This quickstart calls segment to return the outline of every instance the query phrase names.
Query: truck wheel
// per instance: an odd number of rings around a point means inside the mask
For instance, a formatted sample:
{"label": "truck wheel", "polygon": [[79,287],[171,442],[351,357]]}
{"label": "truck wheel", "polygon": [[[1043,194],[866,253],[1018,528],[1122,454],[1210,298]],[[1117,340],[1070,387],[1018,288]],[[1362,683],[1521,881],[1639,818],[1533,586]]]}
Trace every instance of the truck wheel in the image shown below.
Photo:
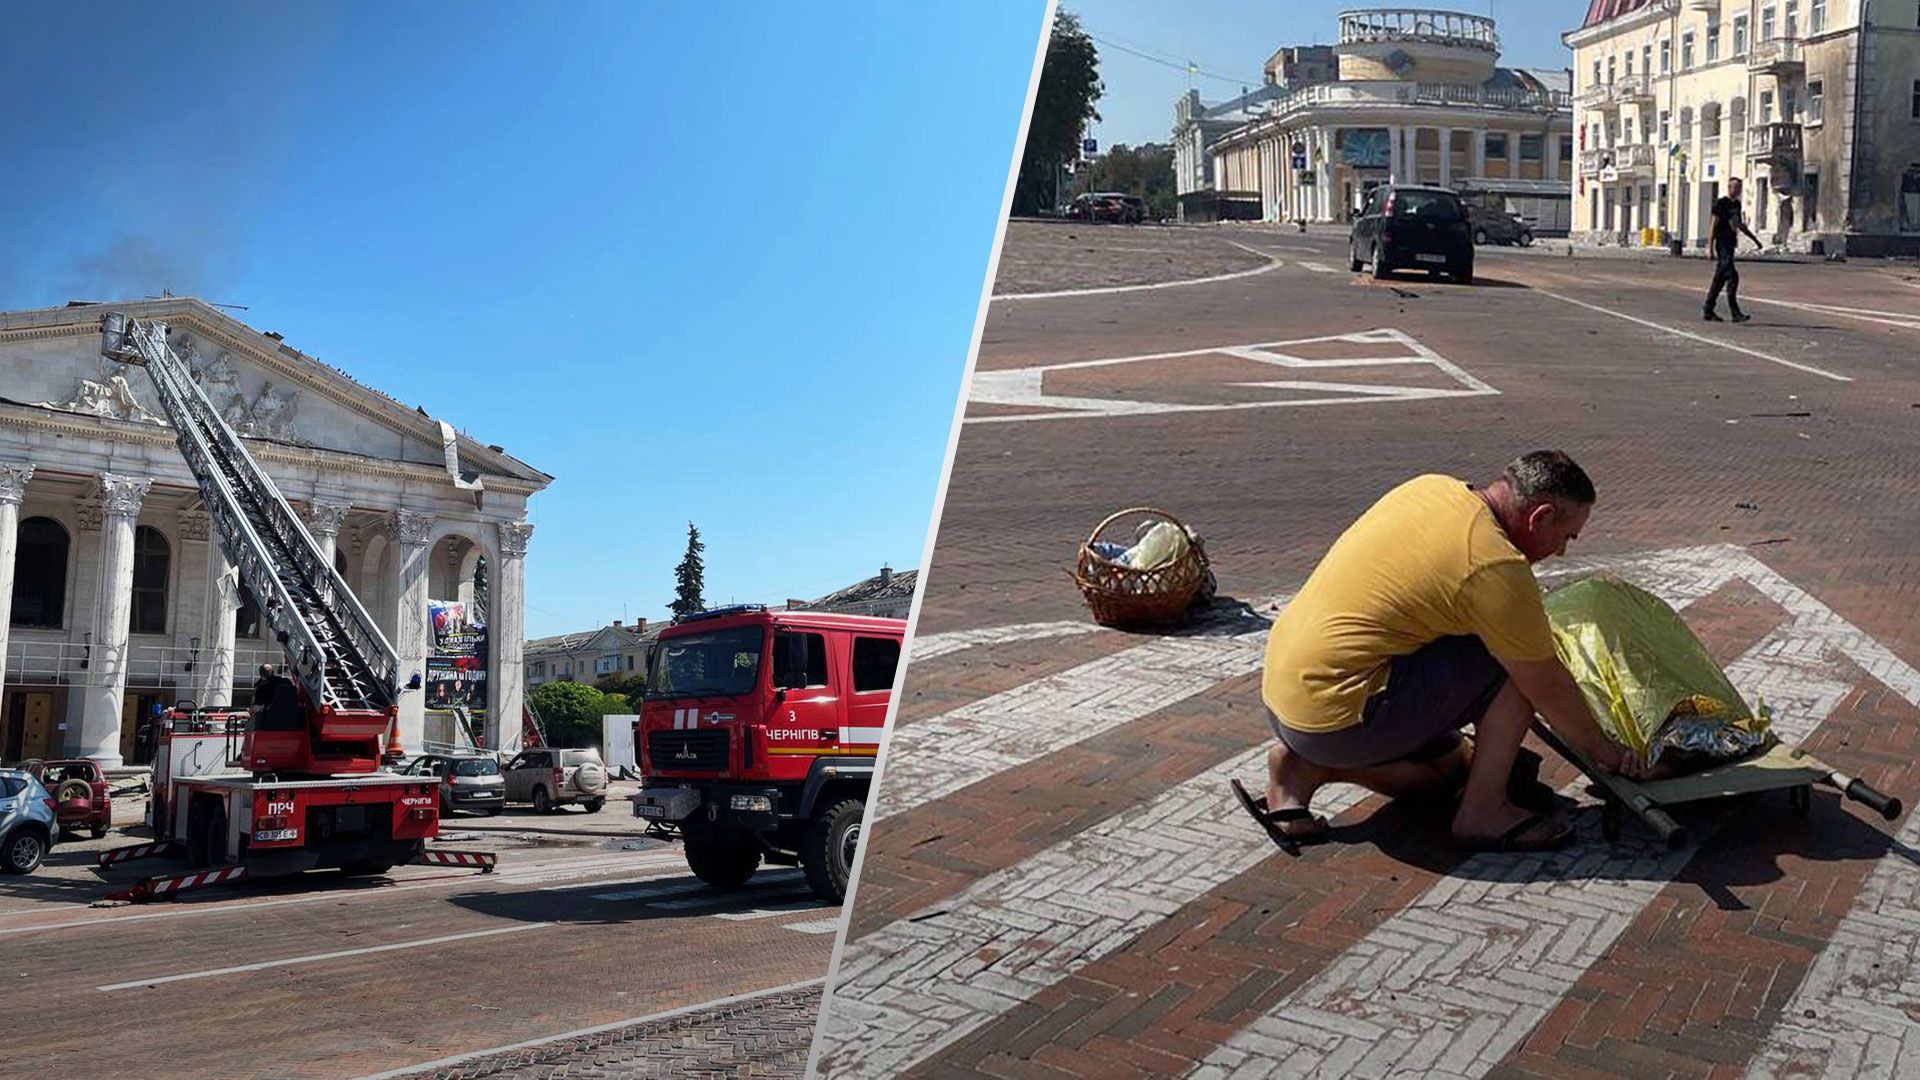
{"label": "truck wheel", "polygon": [[848,881],[862,829],[864,806],[861,800],[849,797],[837,800],[817,810],[807,829],[801,848],[801,860],[808,883],[817,897],[831,903],[841,903],[845,897]]}
{"label": "truck wheel", "polygon": [[0,846],[0,868],[10,874],[21,875],[30,873],[39,867],[47,850],[46,838],[32,828],[20,828],[5,839],[4,844]]}
{"label": "truck wheel", "polygon": [[689,868],[700,880],[718,889],[735,889],[744,885],[758,868],[760,857],[758,847],[745,837],[725,834],[697,834],[687,836],[684,843],[685,855]]}
{"label": "truck wheel", "polygon": [[540,814],[546,814],[552,811],[552,803],[546,788],[542,786],[537,786],[533,789],[531,800],[534,812]]}
{"label": "truck wheel", "polygon": [[605,806],[605,799],[601,798],[586,800],[583,804],[585,811],[589,813],[597,813]]}

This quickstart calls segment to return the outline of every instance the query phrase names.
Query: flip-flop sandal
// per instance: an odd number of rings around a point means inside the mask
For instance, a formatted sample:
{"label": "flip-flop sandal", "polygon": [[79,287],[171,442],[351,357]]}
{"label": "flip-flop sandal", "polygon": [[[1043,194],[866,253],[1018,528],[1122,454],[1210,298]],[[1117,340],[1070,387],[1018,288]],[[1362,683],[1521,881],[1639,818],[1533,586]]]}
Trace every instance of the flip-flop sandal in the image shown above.
{"label": "flip-flop sandal", "polygon": [[1521,839],[1526,833],[1553,819],[1551,814],[1537,813],[1531,815],[1508,830],[1497,839],[1458,840],[1460,844],[1474,851],[1519,853],[1555,851],[1565,847],[1574,839],[1575,829],[1562,822],[1560,828],[1537,840],[1525,841]]}
{"label": "flip-flop sandal", "polygon": [[[1331,827],[1325,818],[1314,815],[1310,809],[1304,807],[1269,810],[1264,796],[1253,797],[1237,778],[1230,780],[1230,785],[1241,806],[1262,828],[1279,848],[1296,857],[1301,855],[1300,846],[1324,841],[1328,838]],[[1314,833],[1307,835],[1294,835],[1281,828],[1282,823],[1308,821],[1316,823],[1319,827]]]}
{"label": "flip-flop sandal", "polygon": [[1519,808],[1541,813],[1550,813],[1559,810],[1565,801],[1555,790],[1538,779],[1543,760],[1540,755],[1525,747],[1520,747],[1507,786],[1508,801]]}

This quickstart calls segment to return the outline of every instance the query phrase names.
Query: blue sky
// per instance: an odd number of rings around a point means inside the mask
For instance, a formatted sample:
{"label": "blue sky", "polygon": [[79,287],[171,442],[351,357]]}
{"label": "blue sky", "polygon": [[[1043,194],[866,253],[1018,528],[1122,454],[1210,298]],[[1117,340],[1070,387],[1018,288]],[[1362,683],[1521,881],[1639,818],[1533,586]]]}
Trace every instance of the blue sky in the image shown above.
{"label": "blue sky", "polygon": [[11,4],[0,51],[0,144],[9,148],[0,178],[0,310],[173,291],[250,307],[238,317],[556,476],[533,504],[527,627],[536,636],[666,612],[689,519],[705,537],[709,602],[810,598],[920,557],[1046,5],[1040,0],[948,4],[936,21],[915,5],[878,1],[826,6],[599,3]]}
{"label": "blue sky", "polygon": [[1224,100],[1260,86],[1265,60],[1282,45],[1332,43],[1337,35],[1337,13],[1355,8],[1401,6],[1453,10],[1495,17],[1503,44],[1502,64],[1515,67],[1567,68],[1572,59],[1558,37],[1583,19],[1588,0],[1459,0],[1453,3],[1368,4],[1354,0],[1202,0],[1170,4],[1162,0],[1063,0],[1063,7],[1080,15],[1085,29],[1112,44],[1099,45],[1105,93],[1097,105],[1103,119],[1091,129],[1103,149],[1111,143],[1166,142],[1170,136],[1175,102],[1190,86],[1187,72],[1124,52],[1122,46],[1180,61],[1189,59],[1207,73],[1193,81],[1207,102]]}

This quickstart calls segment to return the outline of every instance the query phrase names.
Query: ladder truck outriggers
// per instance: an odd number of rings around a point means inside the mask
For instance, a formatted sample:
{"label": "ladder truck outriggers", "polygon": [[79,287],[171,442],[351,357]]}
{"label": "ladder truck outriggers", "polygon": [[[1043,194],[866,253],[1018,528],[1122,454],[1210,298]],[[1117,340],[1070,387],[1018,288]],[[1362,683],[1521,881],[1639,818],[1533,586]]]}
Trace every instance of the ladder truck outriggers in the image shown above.
{"label": "ladder truck outriggers", "polygon": [[[286,654],[285,674],[264,680],[252,710],[203,708],[184,700],[159,718],[151,802],[154,841],[101,853],[102,867],[149,855],[184,855],[189,870],[145,879],[107,898],[138,902],[215,884],[322,868],[375,876],[408,861],[492,870],[493,854],[429,851],[425,843],[438,833],[438,800],[433,778],[402,776],[385,769],[386,759],[398,754],[399,661],[393,648],[275,486],[211,403],[167,341],[168,326],[114,312],[103,319],[103,356],[146,369],[196,483],[222,550],[256,600],[267,628]],[[417,673],[406,688],[418,689]]]}

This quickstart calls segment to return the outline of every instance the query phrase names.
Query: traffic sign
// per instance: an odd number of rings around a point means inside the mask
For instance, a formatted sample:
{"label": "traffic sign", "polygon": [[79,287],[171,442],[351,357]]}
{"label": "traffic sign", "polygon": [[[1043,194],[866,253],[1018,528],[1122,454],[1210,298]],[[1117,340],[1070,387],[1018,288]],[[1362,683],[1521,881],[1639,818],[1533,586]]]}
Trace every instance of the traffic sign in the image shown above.
{"label": "traffic sign", "polygon": [[1092,138],[1087,138],[1083,140],[1081,147],[1083,154],[1090,155],[1097,153],[1097,140]]}
{"label": "traffic sign", "polygon": [[1295,153],[1292,158],[1292,168],[1298,171],[1308,169],[1308,161],[1307,156],[1303,153]]}

